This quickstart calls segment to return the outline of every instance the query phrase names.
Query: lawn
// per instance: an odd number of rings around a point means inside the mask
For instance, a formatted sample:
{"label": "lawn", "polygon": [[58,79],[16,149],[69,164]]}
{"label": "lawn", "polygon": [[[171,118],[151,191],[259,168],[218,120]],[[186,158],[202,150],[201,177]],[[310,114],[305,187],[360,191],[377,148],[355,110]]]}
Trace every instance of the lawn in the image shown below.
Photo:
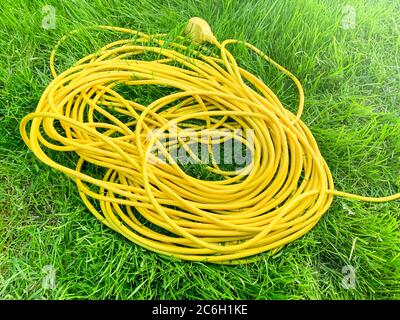
{"label": "lawn", "polygon": [[[91,30],[86,27],[100,24],[126,27],[150,33],[180,33],[189,17],[200,16],[208,21],[218,39],[243,39],[255,45],[295,74],[303,82],[306,98],[302,119],[311,129],[332,172],[337,189],[369,196],[384,196],[400,191],[400,2],[393,0],[284,0],[277,1],[113,0],[74,0],[56,1],[0,0],[0,299],[400,299],[400,201],[378,204],[336,198],[331,208],[309,233],[275,253],[264,253],[259,262],[245,265],[229,266],[180,261],[156,254],[131,243],[96,220],[82,202],[73,182],[60,173],[41,163],[23,143],[18,128],[21,118],[35,109],[43,91],[52,79],[48,64],[50,52],[59,38],[74,28],[82,29],[60,48],[56,63],[58,70],[64,70],[78,59],[123,35]],[[296,91],[277,70],[238,45],[232,51],[240,65],[257,75],[274,90],[289,110],[296,112]],[[53,6],[56,18],[54,28],[48,28],[47,17],[46,5]],[[159,92],[145,92],[145,100],[152,101]],[[55,282],[47,281],[54,273]]]}

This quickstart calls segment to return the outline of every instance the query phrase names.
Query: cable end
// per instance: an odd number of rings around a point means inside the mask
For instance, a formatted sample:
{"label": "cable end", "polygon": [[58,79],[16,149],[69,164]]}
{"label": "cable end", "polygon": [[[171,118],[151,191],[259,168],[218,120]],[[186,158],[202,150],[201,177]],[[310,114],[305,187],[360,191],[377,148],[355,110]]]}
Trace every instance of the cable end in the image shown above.
{"label": "cable end", "polygon": [[214,44],[217,42],[216,38],[213,34],[211,28],[208,23],[204,20],[198,17],[192,17],[188,22],[184,32],[190,36],[193,41],[198,43],[201,44],[205,42],[210,42],[208,43]]}

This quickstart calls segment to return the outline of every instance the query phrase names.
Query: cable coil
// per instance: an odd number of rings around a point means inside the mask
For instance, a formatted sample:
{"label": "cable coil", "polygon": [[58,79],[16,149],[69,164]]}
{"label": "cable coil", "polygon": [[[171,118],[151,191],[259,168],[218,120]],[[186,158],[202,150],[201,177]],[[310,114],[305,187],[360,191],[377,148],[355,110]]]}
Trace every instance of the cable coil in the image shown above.
{"label": "cable coil", "polygon": [[[259,253],[278,248],[302,236],[312,228],[329,208],[335,195],[367,201],[383,202],[400,198],[400,193],[388,197],[372,198],[353,195],[335,190],[331,173],[311,132],[301,119],[304,101],[303,88],[296,77],[251,44],[234,40],[226,40],[220,43],[211,35],[199,31],[203,38],[219,48],[220,56],[192,50],[179,43],[167,42],[162,35],[151,36],[134,30],[102,26],[99,29],[126,33],[135,37],[110,43],[99,51],[82,59],[69,69],[57,75],[54,65],[55,52],[63,39],[56,45],[51,56],[51,69],[54,79],[44,92],[35,111],[22,119],[20,129],[24,141],[42,162],[64,173],[75,181],[82,200],[95,217],[133,242],[155,252],[186,260],[233,264],[254,261]],[[248,166],[232,171],[225,170],[215,161],[205,165],[208,171],[223,178],[212,181],[199,179],[189,175],[171,155],[173,149],[183,147],[195,161],[202,163],[182,137],[184,131],[192,140],[206,145],[210,154],[213,145],[232,139],[237,139],[251,150],[252,158]],[[269,87],[253,74],[238,66],[233,56],[226,47],[240,42],[291,78],[299,91],[299,105],[297,115],[286,109]],[[174,88],[174,92],[156,100],[148,105],[142,105],[120,94],[116,88],[122,84],[128,86],[142,86],[153,85]],[[47,149],[63,152],[72,152],[79,156],[74,169],[55,162],[46,152]],[[90,165],[106,170],[101,179],[85,168]],[[237,130],[252,131],[252,143],[236,134]],[[151,149],[158,148],[167,161],[156,161]],[[148,53],[158,56],[150,61],[139,58]],[[160,143],[160,137],[170,142],[165,144]],[[207,132],[206,139],[199,134]]]}

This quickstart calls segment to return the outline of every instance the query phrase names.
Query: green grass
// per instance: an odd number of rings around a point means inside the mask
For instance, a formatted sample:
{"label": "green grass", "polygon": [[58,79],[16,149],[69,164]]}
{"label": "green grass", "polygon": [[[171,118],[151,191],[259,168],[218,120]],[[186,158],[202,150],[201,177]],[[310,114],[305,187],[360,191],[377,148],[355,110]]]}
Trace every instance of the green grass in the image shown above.
{"label": "green grass", "polygon": [[[218,39],[233,38],[244,39],[254,44],[297,75],[304,85],[306,99],[303,119],[310,127],[332,172],[337,189],[372,196],[388,195],[400,190],[400,7],[398,1],[382,0],[333,0],[238,1],[94,0],[56,1],[0,0],[0,298],[7,299],[155,299],[400,299],[400,253],[399,202],[372,204],[336,198],[331,208],[312,231],[273,255],[265,254],[259,263],[232,267],[172,260],[136,246],[101,224],[87,211],[71,181],[38,161],[22,142],[18,129],[20,118],[34,110],[43,90],[51,80],[48,62],[50,51],[58,39],[72,28],[103,24],[135,28],[149,33],[170,32],[177,33],[191,16],[200,16],[209,21]],[[290,110],[296,110],[296,97],[292,87],[272,68],[240,47],[232,48],[239,63],[258,75],[275,91]],[[61,48],[57,59],[60,70],[70,65],[78,58],[97,49],[118,36],[105,32],[91,31],[85,28]],[[56,30],[46,30],[41,27],[42,6],[51,3],[56,9]],[[354,29],[341,29],[343,5],[353,5],[356,11],[356,25]],[[56,271],[56,287],[52,290],[42,288],[42,280],[46,274],[41,269],[46,265],[53,265]],[[355,268],[355,289],[344,289],[342,268],[349,264]]]}

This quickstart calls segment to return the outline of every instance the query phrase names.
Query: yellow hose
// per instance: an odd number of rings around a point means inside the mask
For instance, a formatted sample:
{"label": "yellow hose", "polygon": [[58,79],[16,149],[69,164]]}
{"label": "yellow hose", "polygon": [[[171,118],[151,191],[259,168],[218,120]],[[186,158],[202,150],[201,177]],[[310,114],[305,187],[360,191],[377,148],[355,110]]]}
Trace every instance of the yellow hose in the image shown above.
{"label": "yellow hose", "polygon": [[[129,29],[104,26],[98,28],[132,34],[132,38],[111,43],[97,52],[82,59],[58,76],[54,66],[55,52],[65,37],[61,39],[52,52],[50,66],[54,79],[44,92],[35,111],[21,120],[20,131],[24,142],[42,162],[64,173],[76,182],[81,198],[95,217],[133,242],[152,251],[186,260],[233,264],[254,261],[259,253],[278,248],[302,236],[312,228],[329,208],[335,195],[366,201],[384,202],[400,198],[400,193],[388,197],[376,198],[364,197],[336,191],[330,171],[311,132],[301,120],[304,98],[302,86],[295,76],[249,43],[240,42],[293,79],[299,93],[298,113],[294,114],[284,108],[276,95],[257,76],[239,67],[226,46],[240,41],[227,39],[220,44],[209,30],[194,21],[198,29],[191,33],[193,40],[208,41],[218,47],[220,56],[190,49],[181,44],[166,42],[163,35],[149,35]],[[189,144],[182,137],[183,132],[189,134],[191,139],[207,145],[207,152],[211,153],[211,146],[235,138],[252,151],[251,163],[234,171],[224,171],[215,160],[205,166],[211,172],[223,178],[216,181],[199,180],[187,174],[169,154],[179,146],[190,152]],[[129,86],[154,85],[175,88],[176,92],[165,96],[145,106],[118,94],[115,87],[121,84]],[[45,151],[50,149],[63,152],[73,152],[79,156],[75,168],[66,167],[52,160]],[[105,169],[102,177],[98,178],[87,170],[89,164]],[[245,135],[225,134],[236,130],[252,133],[252,144]],[[152,152],[157,146],[166,159],[158,161]],[[150,53],[157,57],[149,62],[138,57]],[[160,136],[170,142],[164,145],[159,140]],[[192,160],[202,162],[195,154],[191,154]],[[200,137],[200,132],[207,132],[207,137]]]}

